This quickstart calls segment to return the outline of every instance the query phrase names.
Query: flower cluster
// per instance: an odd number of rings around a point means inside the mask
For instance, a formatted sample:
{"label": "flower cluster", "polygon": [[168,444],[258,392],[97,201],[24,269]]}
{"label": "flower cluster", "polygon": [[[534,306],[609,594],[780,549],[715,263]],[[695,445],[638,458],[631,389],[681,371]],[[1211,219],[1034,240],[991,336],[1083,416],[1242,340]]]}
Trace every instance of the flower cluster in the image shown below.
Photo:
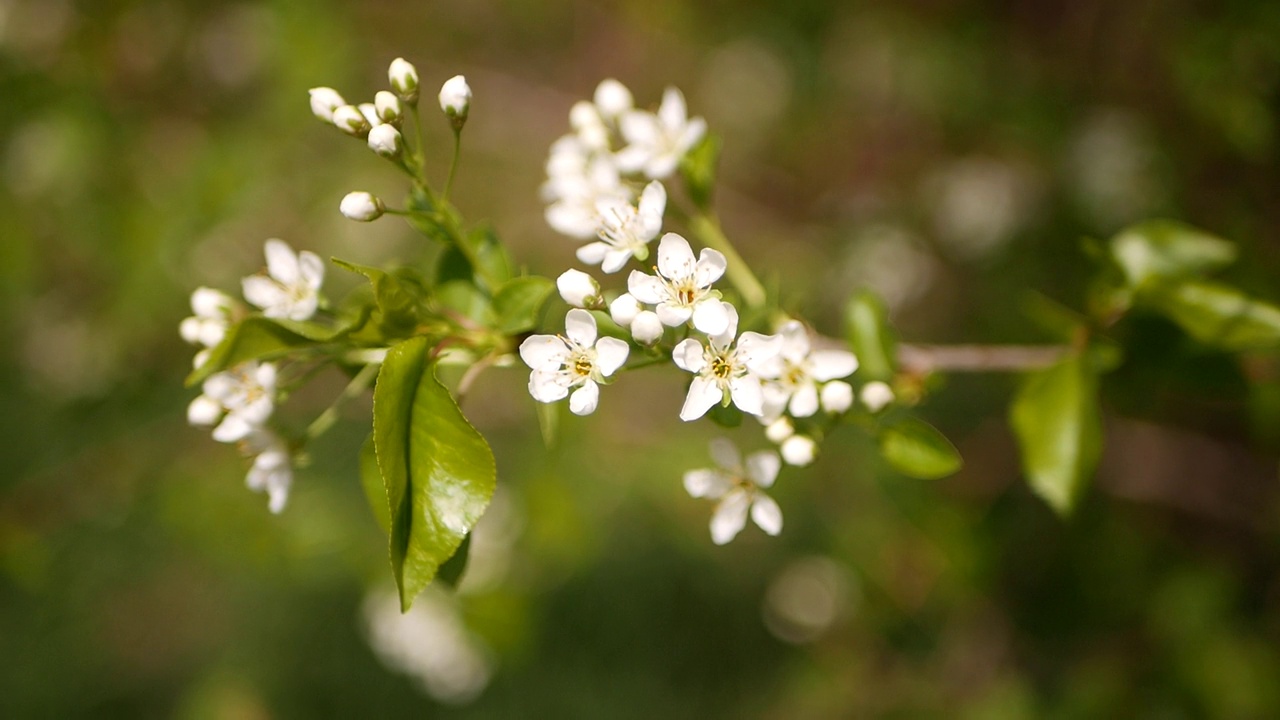
{"label": "flower cluster", "polygon": [[[293,478],[291,454],[284,439],[267,425],[275,409],[279,368],[273,363],[250,360],[209,376],[202,384],[202,393],[188,405],[187,417],[191,425],[212,428],[212,438],[218,442],[235,443],[253,460],[245,481],[252,490],[268,493],[270,511],[277,513],[283,510]],[[284,241],[273,239],[265,243],[266,271],[242,279],[243,296],[249,304],[257,307],[265,317],[301,321],[311,319],[320,304],[319,290],[323,281],[324,267],[319,257],[307,251],[296,253]],[[183,320],[178,328],[183,339],[202,348],[195,358],[196,368],[204,365],[213,349],[223,342],[231,322],[248,312],[240,303],[224,293],[207,288],[199,288],[192,295],[191,304],[194,315]]]}

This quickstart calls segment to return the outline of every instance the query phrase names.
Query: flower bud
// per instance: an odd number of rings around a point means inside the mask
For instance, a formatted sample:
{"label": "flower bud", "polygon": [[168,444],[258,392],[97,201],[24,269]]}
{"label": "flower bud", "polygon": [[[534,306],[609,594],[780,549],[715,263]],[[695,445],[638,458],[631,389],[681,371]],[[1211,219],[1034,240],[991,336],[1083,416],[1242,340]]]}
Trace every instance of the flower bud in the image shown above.
{"label": "flower bud", "polygon": [[472,93],[464,77],[459,75],[451,78],[444,83],[439,94],[440,108],[451,121],[455,129],[461,129],[467,118]]}
{"label": "flower bud", "polygon": [[374,103],[377,116],[383,123],[394,124],[398,125],[402,118],[403,113],[399,98],[393,93],[386,91],[380,91],[376,93]]}
{"label": "flower bud", "polygon": [[790,419],[784,416],[779,418],[766,426],[765,431],[766,438],[775,443],[780,444],[793,435],[794,435],[794,427]]}
{"label": "flower bud", "polygon": [[805,466],[812,463],[816,455],[816,444],[812,438],[802,435],[791,435],[781,444],[780,453],[783,459],[787,464],[795,466]]}
{"label": "flower bud", "polygon": [[382,120],[379,118],[376,107],[373,103],[360,103],[357,108],[371,128],[376,127],[382,124]]}
{"label": "flower bud", "polygon": [[389,124],[381,124],[371,129],[368,136],[368,147],[381,157],[392,159],[400,156],[402,152],[402,138],[400,132],[393,126]]}
{"label": "flower bud", "polygon": [[334,110],[332,121],[334,125],[344,132],[357,137],[365,137],[372,127],[363,114],[357,107],[350,105],[344,105]]}
{"label": "flower bud", "polygon": [[332,123],[335,110],[340,107],[347,104],[340,94],[334,89],[326,87],[317,87],[309,90],[311,108],[316,117],[326,122]]}
{"label": "flower bud", "polygon": [[201,319],[197,317],[187,317],[180,322],[179,329],[179,333],[183,340],[190,344],[198,344],[200,340],[202,325]]}
{"label": "flower bud", "polygon": [[600,287],[596,280],[586,273],[575,269],[568,269],[558,277],[556,283],[561,296],[567,303],[575,307],[584,308],[599,304],[600,300]]}
{"label": "flower bud", "polygon": [[594,103],[600,114],[606,120],[616,121],[625,112],[633,108],[633,96],[627,87],[615,79],[610,78],[604,80],[597,86],[593,98]]}
{"label": "flower bud", "polygon": [[389,83],[393,91],[406,103],[412,106],[417,104],[419,93],[419,78],[415,67],[410,63],[402,58],[397,58],[390,64],[388,72]]}
{"label": "flower bud", "polygon": [[630,327],[633,338],[638,342],[645,345],[652,345],[661,339],[664,331],[663,325],[655,311],[643,310],[637,314]]}
{"label": "flower bud", "polygon": [[609,307],[611,318],[620,326],[629,326],[635,319],[642,308],[640,304],[632,295],[624,293],[614,300]]}
{"label": "flower bud", "polygon": [[368,222],[378,219],[385,211],[385,207],[380,199],[367,192],[350,192],[342,200],[340,206],[341,213],[346,217],[352,220],[364,222]]}
{"label": "flower bud", "polygon": [[215,317],[229,310],[233,306],[233,301],[230,296],[218,290],[206,287],[198,287],[191,295],[191,307],[197,317],[206,318]]}
{"label": "flower bud", "polygon": [[189,424],[200,427],[211,426],[217,423],[222,415],[223,409],[219,403],[211,398],[202,394],[194,399],[189,405],[187,411],[187,417]]}
{"label": "flower bud", "polygon": [[200,369],[208,360],[212,353],[210,347],[197,352],[193,358],[193,369]]}
{"label": "flower bud", "polygon": [[847,383],[839,380],[826,383],[821,389],[820,400],[822,408],[829,413],[843,413],[852,406],[854,397],[852,387]]}
{"label": "flower bud", "polygon": [[858,397],[871,413],[878,412],[896,399],[893,390],[886,383],[879,381],[872,381],[863,386]]}
{"label": "flower bud", "polygon": [[579,140],[588,147],[594,149],[607,149],[609,145],[609,133],[604,123],[600,112],[596,106],[586,101],[579,101],[570,110],[570,124]]}

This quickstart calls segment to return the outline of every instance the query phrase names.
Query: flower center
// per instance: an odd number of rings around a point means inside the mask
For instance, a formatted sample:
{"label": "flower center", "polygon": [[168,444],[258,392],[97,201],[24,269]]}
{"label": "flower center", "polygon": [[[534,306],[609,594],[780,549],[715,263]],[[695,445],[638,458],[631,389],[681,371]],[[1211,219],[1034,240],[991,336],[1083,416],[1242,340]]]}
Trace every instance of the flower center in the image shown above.
{"label": "flower center", "polygon": [[731,375],[734,368],[733,364],[729,362],[722,356],[718,355],[711,358],[710,365],[710,369],[712,374],[719,379],[724,380],[728,379]]}

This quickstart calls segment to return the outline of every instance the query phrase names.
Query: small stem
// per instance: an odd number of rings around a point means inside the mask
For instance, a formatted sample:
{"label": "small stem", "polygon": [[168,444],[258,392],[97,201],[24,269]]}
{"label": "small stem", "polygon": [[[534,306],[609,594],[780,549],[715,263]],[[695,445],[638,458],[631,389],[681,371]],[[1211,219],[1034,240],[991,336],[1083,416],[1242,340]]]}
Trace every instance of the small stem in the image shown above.
{"label": "small stem", "polygon": [[380,368],[380,364],[369,364],[362,368],[327,409],[318,416],[308,427],[305,436],[307,440],[312,440],[318,437],[331,428],[338,418],[340,408],[346,402],[364,392],[373,380]]}
{"label": "small stem", "polygon": [[663,363],[671,362],[671,358],[669,354],[664,354],[647,358],[623,366],[620,370],[624,371],[628,371]]}
{"label": "small stem", "polygon": [[455,128],[453,133],[454,137],[453,152],[452,158],[445,186],[441,197],[445,200],[449,198],[455,177],[457,167],[459,163],[461,140],[460,142],[461,129]]}
{"label": "small stem", "polygon": [[902,344],[898,346],[897,359],[904,371],[920,374],[936,371],[965,372],[1014,372],[1041,369],[1052,365],[1073,351],[1068,345],[920,345]]}
{"label": "small stem", "polygon": [[486,369],[495,363],[497,359],[496,354],[489,354],[473,364],[465,371],[461,378],[457,387],[455,395],[457,403],[461,406],[470,388],[482,373]]}
{"label": "small stem", "polygon": [[755,308],[763,307],[766,301],[766,292],[763,286],[723,232],[717,217],[713,214],[700,213],[691,218],[690,225],[693,232],[703,244],[722,253],[727,261],[726,273],[730,281],[742,296],[748,307]]}
{"label": "small stem", "polygon": [[410,106],[410,111],[414,128],[414,149],[413,158],[415,167],[417,171],[416,178],[421,182],[424,187],[427,186],[424,169],[425,167],[425,150],[418,107],[416,103]]}

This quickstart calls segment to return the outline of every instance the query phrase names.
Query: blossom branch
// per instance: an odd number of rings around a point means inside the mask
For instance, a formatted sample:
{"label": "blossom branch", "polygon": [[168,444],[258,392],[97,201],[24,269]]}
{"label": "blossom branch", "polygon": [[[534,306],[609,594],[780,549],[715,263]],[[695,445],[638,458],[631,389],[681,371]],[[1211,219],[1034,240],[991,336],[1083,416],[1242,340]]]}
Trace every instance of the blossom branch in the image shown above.
{"label": "blossom branch", "polygon": [[693,217],[690,222],[692,232],[705,245],[722,253],[727,261],[727,277],[741,294],[745,303],[752,308],[763,307],[766,301],[766,290],[724,234],[715,215],[699,214]]}

